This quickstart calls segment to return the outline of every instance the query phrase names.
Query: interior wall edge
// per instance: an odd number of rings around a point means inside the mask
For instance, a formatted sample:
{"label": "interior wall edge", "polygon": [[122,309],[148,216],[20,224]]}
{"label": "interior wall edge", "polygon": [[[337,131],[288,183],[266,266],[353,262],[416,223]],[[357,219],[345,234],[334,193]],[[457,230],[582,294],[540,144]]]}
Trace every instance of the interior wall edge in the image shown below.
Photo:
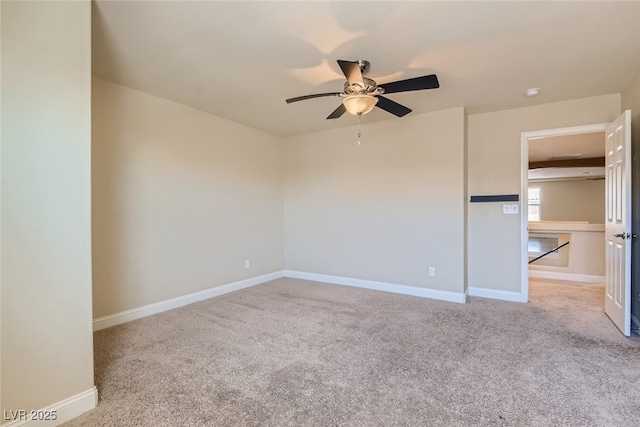
{"label": "interior wall edge", "polygon": [[528,302],[528,296],[522,293],[478,287],[470,286],[468,288],[468,293],[470,297],[479,297],[507,301],[524,303]]}

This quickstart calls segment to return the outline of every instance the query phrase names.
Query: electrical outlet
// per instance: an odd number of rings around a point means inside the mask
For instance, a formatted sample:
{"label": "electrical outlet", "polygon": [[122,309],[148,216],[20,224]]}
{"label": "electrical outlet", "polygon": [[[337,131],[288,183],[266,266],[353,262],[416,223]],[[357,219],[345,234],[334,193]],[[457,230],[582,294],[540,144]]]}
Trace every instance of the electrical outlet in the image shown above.
{"label": "electrical outlet", "polygon": [[251,264],[250,260],[248,259],[247,258],[244,262],[244,268],[246,269],[250,268]]}
{"label": "electrical outlet", "polygon": [[435,277],[436,275],[436,271],[435,267],[431,266],[429,266],[428,271],[428,276],[431,277]]}
{"label": "electrical outlet", "polygon": [[518,205],[516,204],[507,204],[503,205],[503,214],[518,214]]}

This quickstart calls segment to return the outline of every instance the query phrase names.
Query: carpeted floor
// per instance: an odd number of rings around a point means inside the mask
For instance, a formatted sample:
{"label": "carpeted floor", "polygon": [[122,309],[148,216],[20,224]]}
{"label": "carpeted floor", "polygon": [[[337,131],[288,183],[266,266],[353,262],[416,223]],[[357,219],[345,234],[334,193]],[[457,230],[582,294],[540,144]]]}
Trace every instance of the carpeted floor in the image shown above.
{"label": "carpeted floor", "polygon": [[68,426],[543,426],[631,426],[640,424],[640,341],[625,338],[603,313],[603,286],[539,281],[530,282],[531,303],[524,304],[474,298],[466,305],[354,288],[288,279],[281,279],[95,333],[95,369],[100,401],[96,409],[64,425]]}

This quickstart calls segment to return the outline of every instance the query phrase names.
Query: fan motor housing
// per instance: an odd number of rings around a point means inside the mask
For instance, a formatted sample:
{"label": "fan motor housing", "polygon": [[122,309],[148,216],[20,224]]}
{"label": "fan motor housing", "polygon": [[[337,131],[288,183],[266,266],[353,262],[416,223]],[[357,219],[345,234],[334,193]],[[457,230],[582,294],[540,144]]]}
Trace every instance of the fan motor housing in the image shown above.
{"label": "fan motor housing", "polygon": [[344,87],[344,91],[345,95],[355,95],[359,94],[364,95],[379,95],[384,93],[384,89],[377,86],[377,84],[374,80],[364,77],[363,76],[364,87],[357,83],[351,85],[347,82],[345,82]]}

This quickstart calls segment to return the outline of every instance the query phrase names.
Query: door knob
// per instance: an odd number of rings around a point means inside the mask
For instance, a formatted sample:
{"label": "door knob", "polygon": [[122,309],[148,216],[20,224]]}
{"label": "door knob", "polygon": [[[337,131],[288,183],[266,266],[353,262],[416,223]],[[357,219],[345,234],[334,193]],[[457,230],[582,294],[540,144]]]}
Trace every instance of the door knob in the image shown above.
{"label": "door knob", "polygon": [[626,238],[626,234],[624,233],[617,233],[619,234],[614,234],[614,237],[617,237],[625,239]]}

